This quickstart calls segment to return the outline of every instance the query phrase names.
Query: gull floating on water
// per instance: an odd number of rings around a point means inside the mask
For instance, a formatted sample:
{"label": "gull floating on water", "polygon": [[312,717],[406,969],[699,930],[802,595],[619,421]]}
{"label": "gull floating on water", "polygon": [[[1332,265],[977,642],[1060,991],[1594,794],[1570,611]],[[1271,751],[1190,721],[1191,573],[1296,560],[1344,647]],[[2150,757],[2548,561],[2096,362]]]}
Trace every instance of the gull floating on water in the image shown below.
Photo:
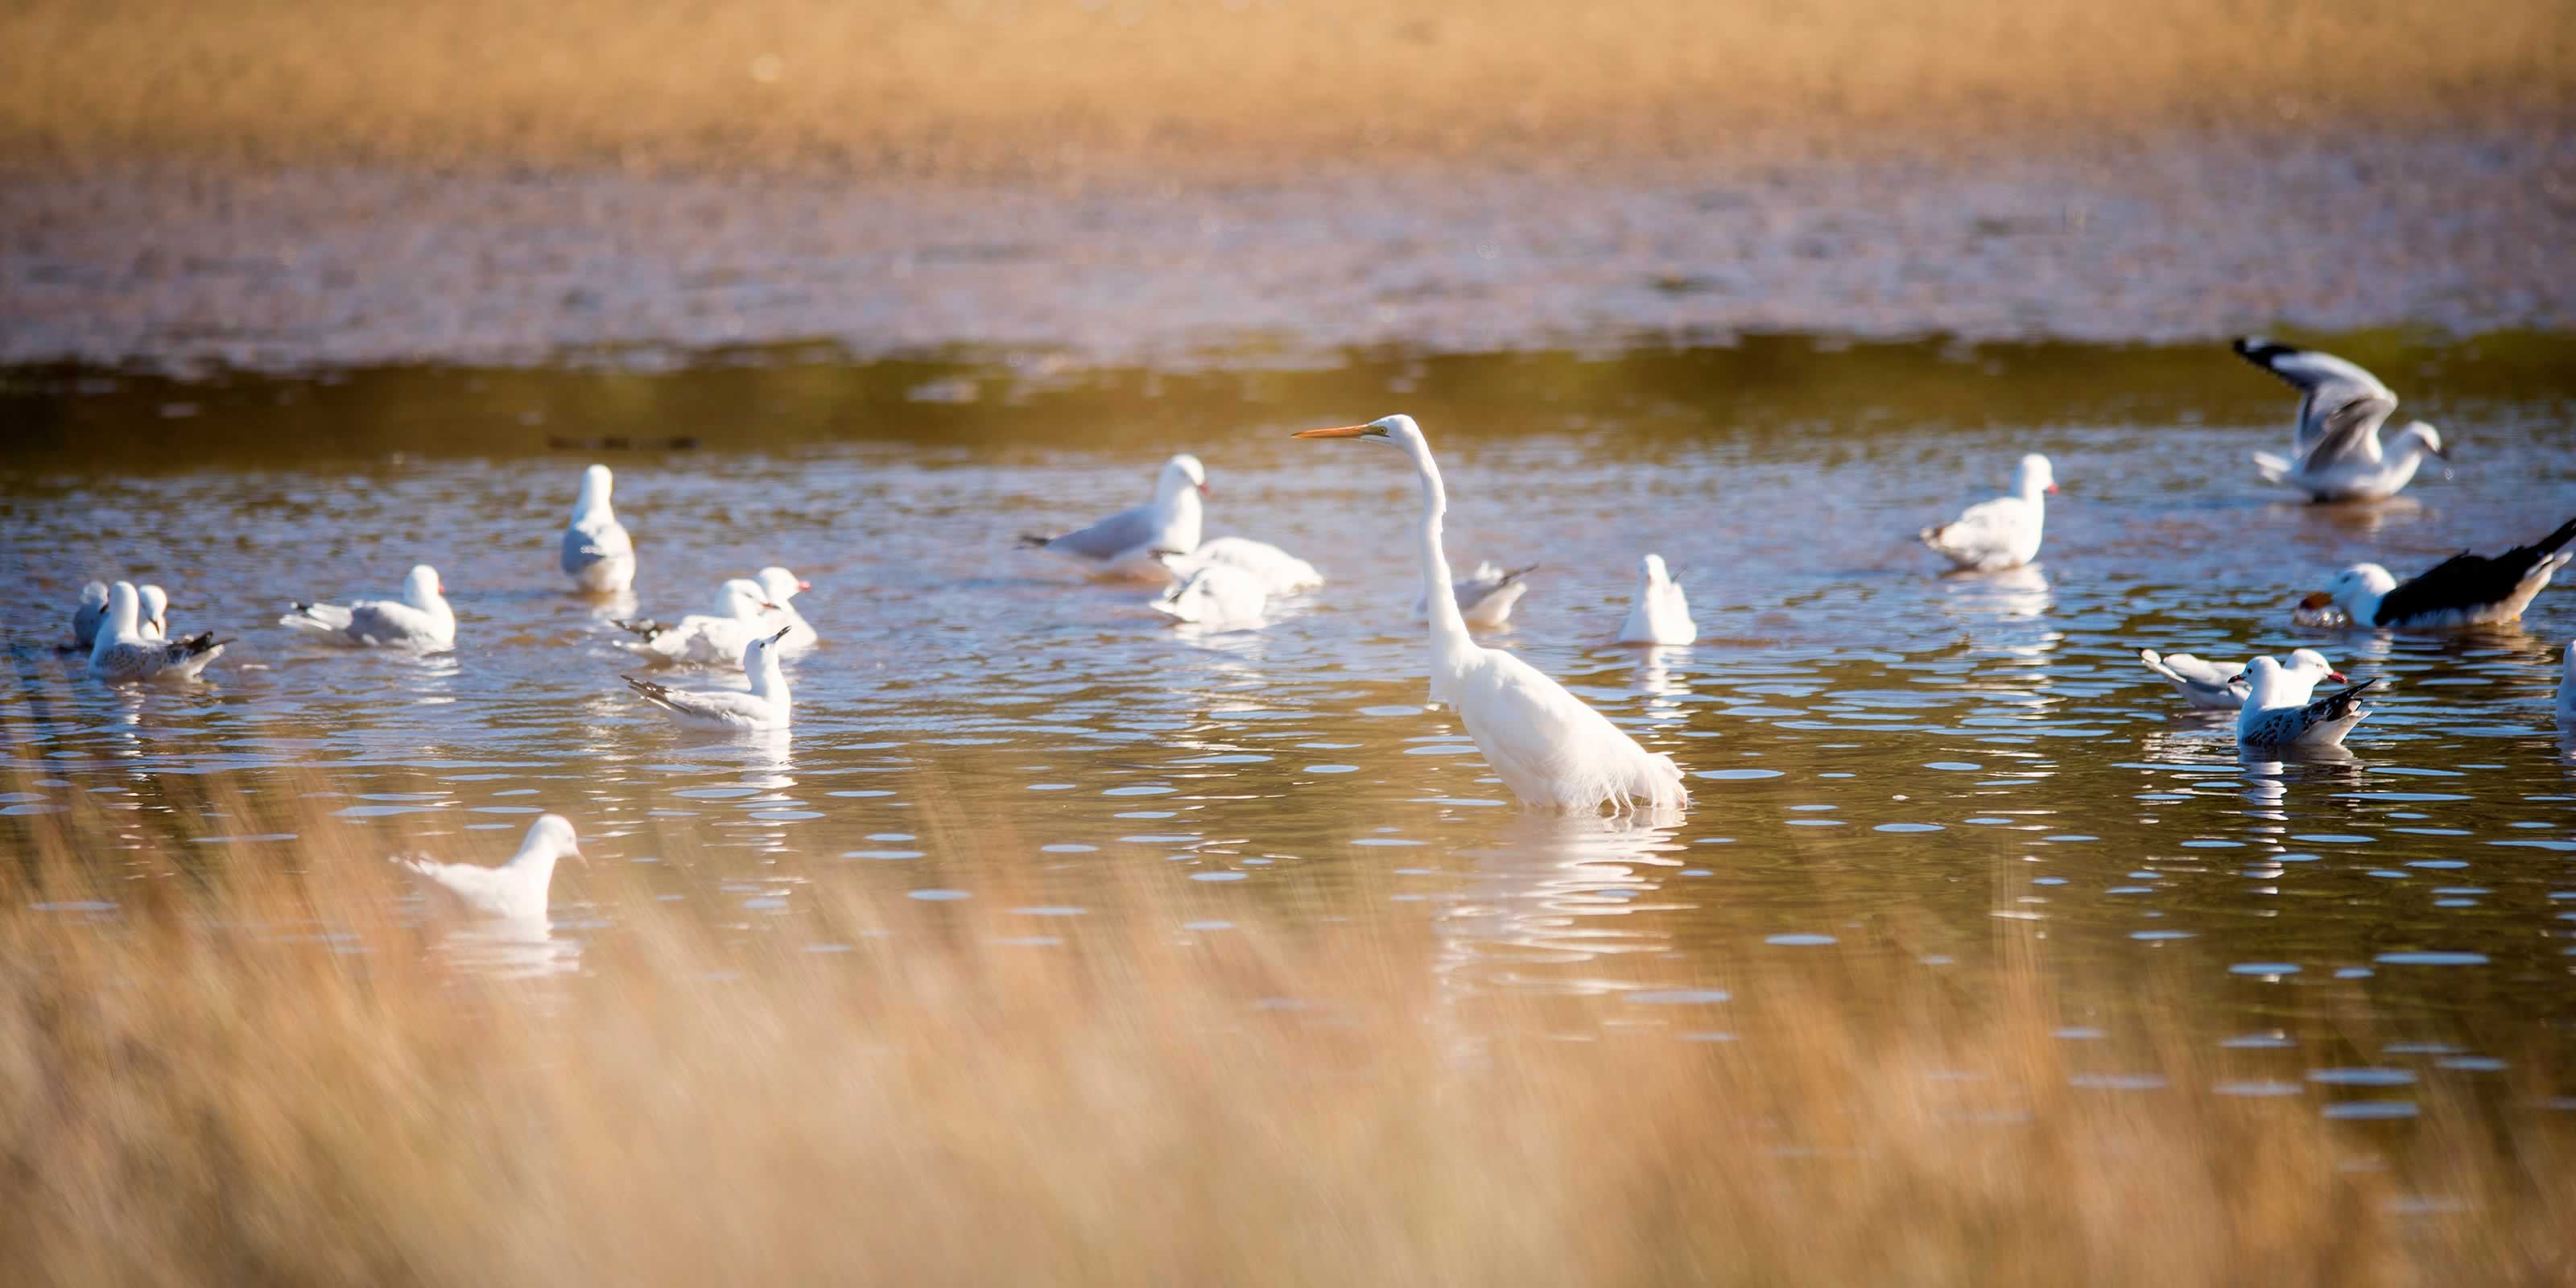
{"label": "gull floating on water", "polygon": [[630,589],[636,572],[636,559],[630,535],[615,516],[611,499],[614,478],[608,466],[594,463],[586,468],[569,525],[561,540],[560,566],[581,591],[594,594],[614,594]]}
{"label": "gull floating on water", "polygon": [[[2236,711],[2242,708],[2250,685],[2239,679],[2251,664],[2232,666],[2209,662],[2186,653],[2161,654],[2154,649],[2140,649],[2139,656],[2147,668],[2172,683],[2197,709]],[[2290,671],[2314,673],[2310,686],[2323,679],[2342,683],[2347,679],[2318,651],[2301,648],[2290,654]]]}
{"label": "gull floating on water", "polygon": [[787,626],[788,632],[778,647],[781,656],[794,656],[810,649],[819,641],[819,635],[791,602],[799,592],[811,589],[811,584],[784,567],[772,565],[760,570],[754,579],[766,595],[771,607],[764,617],[773,624]]}
{"label": "gull floating on water", "polygon": [[110,594],[109,586],[105,581],[93,580],[83,586],[72,617],[73,651],[86,653],[93,648],[100,630],[107,617]]}
{"label": "gull floating on water", "polygon": [[110,683],[194,679],[221,653],[227,641],[216,641],[211,630],[178,642],[145,638],[140,632],[140,596],[131,582],[117,581],[111,589],[106,619],[94,638],[88,666],[94,676]]}
{"label": "gull floating on water", "polygon": [[1268,590],[1263,577],[1255,571],[1230,562],[1191,563],[1186,556],[1170,554],[1164,562],[1174,569],[1174,582],[1148,606],[1174,621],[1202,625],[1253,625],[1259,622],[1266,608]]}
{"label": "gull floating on water", "polygon": [[2274,658],[2258,656],[2236,678],[2249,684],[2249,694],[2240,710],[2237,725],[2238,742],[2243,746],[2265,749],[2309,748],[2339,746],[2347,732],[2368,714],[2362,703],[2363,694],[2381,682],[2374,678],[2319,698],[2310,697],[2321,677],[2313,672],[2282,667]]}
{"label": "gull floating on water", "polygon": [[1166,572],[1155,551],[1194,552],[1199,544],[1202,522],[1202,498],[1208,494],[1205,468],[1195,456],[1184,453],[1172,456],[1161,469],[1152,502],[1120,512],[1087,527],[1054,537],[1025,534],[1020,538],[1022,545],[1050,550],[1087,567],[1095,576],[1160,577]]}
{"label": "gull floating on water", "polygon": [[679,690],[631,676],[621,677],[648,701],[666,711],[676,722],[697,727],[739,732],[786,729],[790,722],[790,694],[774,648],[790,631],[782,627],[772,635],[751,640],[745,648],[740,662],[749,679],[750,690]]}
{"label": "gull floating on water", "polygon": [[1423,499],[1416,547],[1430,616],[1430,694],[1455,710],[1487,763],[1524,804],[1541,809],[1596,812],[1606,805],[1619,812],[1684,806],[1689,801],[1682,772],[1669,755],[1647,752],[1634,738],[1548,676],[1507,651],[1480,647],[1469,635],[1441,543],[1446,491],[1424,435],[1408,415],[1392,415],[1368,424],[1301,432],[1299,438],[1351,439],[1394,447],[1405,454],[1415,468]]}
{"label": "gull floating on water", "polygon": [[1660,554],[1648,553],[1640,561],[1640,587],[1617,640],[1621,644],[1686,645],[1695,642],[1698,631],[1690,615],[1683,589],[1670,577]]}
{"label": "gull floating on water", "polygon": [[667,626],[650,619],[615,619],[613,624],[640,637],[636,640],[619,642],[627,650],[662,663],[687,663],[705,665],[739,665],[747,646],[757,638],[782,632],[771,611],[777,607],[759,582],[736,577],[719,586],[717,614],[690,614]]}
{"label": "gull floating on water", "polygon": [[[1463,620],[1470,626],[1490,629],[1503,625],[1529,587],[1524,577],[1539,568],[1538,564],[1507,570],[1490,561],[1480,561],[1464,579],[1451,577],[1449,585]],[[1431,616],[1431,599],[1425,595],[1417,597],[1413,610],[1416,618],[1428,623]]]}
{"label": "gull floating on water", "polygon": [[167,638],[167,615],[168,597],[166,591],[155,583],[138,586],[139,609],[138,631],[145,640],[162,640]]}
{"label": "gull floating on water", "polygon": [[2299,606],[2305,613],[2337,606],[2358,626],[2402,630],[2434,630],[2515,620],[2563,564],[2575,557],[2561,551],[2576,535],[2576,518],[2541,540],[2492,557],[2463,552],[2401,584],[2383,566],[2373,563],[2354,564],[2341,572],[2322,590],[2304,597]]}
{"label": "gull floating on water", "polygon": [[2314,500],[2381,499],[2394,495],[2410,482],[2427,456],[2449,460],[2437,430],[2420,420],[2409,423],[2383,447],[2379,432],[2399,403],[2395,395],[2370,372],[2346,360],[2319,351],[2303,350],[2251,336],[2235,340],[2233,350],[2250,362],[2269,370],[2302,392],[2290,458],[2258,452],[2252,456],[2265,480],[2306,491]]}
{"label": "gull floating on water", "polygon": [[344,647],[380,647],[421,651],[441,651],[454,646],[455,618],[436,569],[424,564],[413,567],[405,579],[402,600],[360,600],[344,606],[327,603],[299,603],[278,622]]}
{"label": "gull floating on water", "polygon": [[1322,574],[1311,564],[1272,544],[1238,536],[1214,538],[1185,553],[1166,548],[1157,554],[1174,577],[1181,580],[1204,567],[1226,564],[1257,576],[1266,595],[1281,596],[1318,588],[1326,582]]}
{"label": "gull floating on water", "polygon": [[2044,495],[2058,491],[2049,459],[2036,453],[2024,455],[2018,463],[2013,493],[1968,507],[1957,520],[1921,530],[1921,541],[1965,571],[1999,571],[2026,565],[2036,556],[2041,544],[2045,513]]}
{"label": "gull floating on water", "polygon": [[423,891],[448,915],[480,919],[542,922],[547,914],[550,883],[558,858],[568,857],[588,863],[579,850],[573,825],[560,815],[544,814],[532,824],[515,854],[500,866],[436,862],[424,856],[396,856],[392,862],[413,876]]}

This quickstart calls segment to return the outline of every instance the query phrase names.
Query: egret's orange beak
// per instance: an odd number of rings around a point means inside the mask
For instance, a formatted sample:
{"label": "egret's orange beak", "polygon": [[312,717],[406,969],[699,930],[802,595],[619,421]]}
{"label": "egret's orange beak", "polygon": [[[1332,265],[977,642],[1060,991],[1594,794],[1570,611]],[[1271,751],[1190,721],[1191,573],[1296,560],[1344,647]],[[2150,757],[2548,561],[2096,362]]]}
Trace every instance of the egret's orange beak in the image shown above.
{"label": "egret's orange beak", "polygon": [[2332,603],[2332,596],[2326,592],[2320,591],[2311,593],[2301,599],[2299,607],[2309,610],[2315,610],[2325,608]]}
{"label": "egret's orange beak", "polygon": [[1361,436],[1370,432],[1373,426],[1368,425],[1353,425],[1349,426],[1316,429],[1297,432],[1292,437],[1303,439],[1330,438],[1348,438]]}

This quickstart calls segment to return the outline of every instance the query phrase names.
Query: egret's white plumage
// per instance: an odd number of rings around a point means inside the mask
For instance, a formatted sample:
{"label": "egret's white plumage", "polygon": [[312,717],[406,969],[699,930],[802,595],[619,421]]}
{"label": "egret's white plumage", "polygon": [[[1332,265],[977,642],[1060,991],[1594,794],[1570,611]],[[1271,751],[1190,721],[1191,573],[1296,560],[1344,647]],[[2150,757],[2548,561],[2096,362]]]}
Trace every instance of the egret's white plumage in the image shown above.
{"label": "egret's white plumage", "polygon": [[1606,805],[1618,810],[1684,805],[1688,799],[1682,772],[1668,755],[1648,752],[1629,735],[1550,678],[1509,652],[1481,647],[1473,642],[1450,586],[1450,572],[1441,543],[1446,491],[1425,438],[1411,417],[1396,414],[1365,425],[1306,431],[1299,438],[1351,438],[1393,446],[1404,452],[1416,468],[1423,498],[1418,552],[1429,614],[1431,695],[1454,708],[1489,765],[1527,806],[1545,809],[1595,811]]}
{"label": "egret's white plumage", "polygon": [[1649,552],[1640,561],[1640,585],[1631,609],[1616,640],[1622,644],[1687,645],[1695,642],[1698,632],[1689,610],[1683,589],[1671,578],[1660,555]]}
{"label": "egret's white plumage", "polygon": [[2374,678],[2318,699],[2311,696],[2323,676],[2309,670],[2283,667],[2275,658],[2259,657],[2249,662],[2241,677],[2249,686],[2249,693],[2238,715],[2237,734],[2241,746],[2269,749],[2307,748],[2339,746],[2347,732],[2366,716],[2362,696],[2380,681]]}
{"label": "egret's white plumage", "polygon": [[568,856],[584,862],[572,823],[557,814],[545,814],[533,823],[515,854],[500,866],[438,862],[423,856],[397,856],[391,861],[413,876],[425,895],[445,914],[464,918],[543,922],[547,914],[551,878],[558,859]]}
{"label": "egret's white plumage", "polygon": [[1225,562],[1199,564],[1184,573],[1178,568],[1185,560],[1177,556],[1166,561],[1175,566],[1174,582],[1148,606],[1174,621],[1200,625],[1250,626],[1259,624],[1266,609],[1268,591],[1263,576],[1245,567]]}
{"label": "egret's white plumage", "polygon": [[1097,576],[1160,578],[1167,574],[1156,551],[1194,552],[1199,547],[1203,514],[1201,500],[1208,492],[1205,468],[1195,456],[1184,453],[1172,456],[1160,470],[1153,500],[1072,532],[1056,536],[1022,535],[1022,543],[1068,557]]}
{"label": "egret's white plumage", "polygon": [[279,619],[280,624],[304,631],[343,647],[381,647],[427,652],[452,648],[455,636],[455,617],[435,568],[420,564],[408,572],[401,600],[359,600],[345,606],[326,603],[296,603],[295,611]]}
{"label": "egret's white plumage", "polygon": [[2294,348],[2249,335],[2232,344],[2239,356],[2268,370],[2301,391],[2290,458],[2259,452],[2252,455],[2264,480],[2302,490],[2316,500],[2381,499],[2395,494],[2409,483],[2427,457],[2448,460],[2437,429],[2421,421],[2409,423],[2384,446],[2379,433],[2399,403],[2393,392],[2366,369],[2331,354]]}
{"label": "egret's white plumage", "polygon": [[1166,554],[1162,561],[1176,579],[1184,579],[1205,566],[1227,565],[1257,576],[1266,595],[1283,596],[1317,588],[1325,584],[1325,577],[1311,564],[1274,545],[1238,536],[1225,536],[1206,541],[1190,552]]}
{"label": "egret's white plumage", "polygon": [[131,583],[119,580],[111,587],[105,619],[95,636],[89,658],[89,670],[95,677],[111,683],[193,680],[222,652],[227,641],[216,641],[211,630],[178,642],[146,638],[140,633],[140,595]]}
{"label": "egret's white plumage", "polygon": [[774,626],[786,626],[788,631],[779,644],[780,656],[795,656],[812,648],[819,640],[818,634],[791,602],[798,593],[811,588],[811,584],[785,567],[772,565],[760,570],[754,578],[772,607],[764,617]]}
{"label": "egret's white plumage", "polygon": [[[2247,666],[2213,663],[2185,653],[2163,654],[2151,649],[2140,649],[2139,656],[2146,667],[2175,686],[2195,709],[2240,711],[2250,686],[2239,678]],[[2292,652],[2289,670],[2314,674],[2310,686],[2325,678],[2341,683],[2345,678],[2321,653],[2305,648]]]}
{"label": "egret's white plumage", "polygon": [[775,649],[790,629],[781,627],[772,635],[752,639],[745,647],[740,663],[749,680],[749,690],[679,690],[631,676],[623,677],[632,688],[679,723],[704,728],[736,732],[786,729],[790,723],[790,694]]}
{"label": "egret's white plumage", "polygon": [[612,504],[613,476],[607,465],[595,464],[587,466],[571,518],[560,544],[560,567],[580,591],[595,594],[615,594],[630,589],[636,572],[636,558],[630,534],[616,518]]}
{"label": "egret's white plumage", "polygon": [[2044,495],[2057,491],[2049,459],[2033,452],[2020,458],[2012,494],[1971,506],[1955,521],[1922,530],[1920,540],[1963,570],[1998,571],[2030,563],[2040,548],[2045,515]]}
{"label": "egret's white plumage", "polygon": [[[1490,629],[1503,625],[1528,589],[1526,576],[1540,566],[1535,564],[1508,570],[1490,561],[1481,561],[1463,577],[1449,575],[1450,590],[1464,621],[1471,627]],[[1431,616],[1431,597],[1426,593],[1417,597],[1413,613],[1418,620],[1428,623]]]}
{"label": "egret's white plumage", "polygon": [[619,642],[623,648],[659,663],[738,666],[750,642],[781,629],[770,613],[776,606],[761,584],[749,579],[733,578],[720,585],[716,614],[690,614],[667,626],[649,619],[617,619],[614,624],[638,636],[636,640]]}

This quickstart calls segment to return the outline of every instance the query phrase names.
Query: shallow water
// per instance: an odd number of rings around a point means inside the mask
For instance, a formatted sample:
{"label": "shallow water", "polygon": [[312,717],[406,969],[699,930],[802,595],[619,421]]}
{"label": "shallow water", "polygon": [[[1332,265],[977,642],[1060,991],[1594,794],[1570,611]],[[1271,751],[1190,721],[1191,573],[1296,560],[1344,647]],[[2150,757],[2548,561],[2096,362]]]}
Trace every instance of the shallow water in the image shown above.
{"label": "shallow water", "polygon": [[[2384,1065],[2415,1079],[2498,1079],[2490,1050],[2567,1050],[2576,941],[2576,764],[2550,717],[2561,643],[2576,632],[2576,589],[2552,587],[2519,626],[2451,639],[2319,634],[2290,627],[2289,603],[2346,561],[2372,557],[2407,575],[2462,547],[2498,551],[2576,513],[2576,342],[2513,336],[2439,347],[2365,336],[2345,341],[2454,442],[2459,470],[2379,507],[2314,507],[2262,488],[2242,462],[2286,435],[2288,393],[2219,350],[1751,342],[1736,348],[1426,359],[1360,355],[1333,369],[1077,373],[975,355],[858,366],[782,351],[672,370],[394,371],[182,385],[95,372],[23,372],[9,380],[13,451],[0,478],[11,674],[0,696],[18,815],[88,796],[226,862],[291,841],[209,812],[208,791],[341,787],[336,813],[405,848],[427,839],[497,860],[539,809],[570,814],[595,862],[656,863],[658,888],[735,933],[825,936],[799,905],[817,882],[856,882],[907,924],[948,925],[1050,951],[1096,927],[1121,883],[1165,884],[1201,912],[1176,933],[1217,934],[1242,915],[1429,922],[1442,939],[1445,986],[1555,992],[1703,1037],[1725,1033],[1727,999],[1835,953],[1893,953],[1943,972],[2035,924],[2041,963],[2156,972],[2214,1000],[2248,1093],[2404,1101],[2407,1082],[2347,1076]],[[1426,709],[1410,553],[1414,485],[1394,455],[1286,434],[1403,408],[1422,418],[1449,478],[1451,556],[1545,565],[1498,643],[1554,674],[1693,772],[1689,813],[1630,825],[1522,815],[1447,713]],[[623,690],[609,608],[564,594],[552,553],[581,463],[616,464],[619,506],[642,552],[644,613],[702,609],[720,578],[779,561],[816,583],[798,602],[826,644],[792,666],[794,734],[750,743],[678,732]],[[1186,448],[1211,466],[1210,535],[1245,533],[1307,555],[1332,579],[1253,632],[1174,629],[1143,608],[1150,588],[1093,584],[1010,540],[1142,500],[1163,453]],[[2340,763],[2255,766],[2135,661],[2141,645],[2235,659],[2306,644],[2391,687]],[[240,636],[201,688],[109,690],[50,648],[78,583],[119,573],[171,589],[173,629]],[[460,614],[458,651],[429,659],[349,654],[299,643],[272,620],[288,599],[392,592],[413,561],[437,564]],[[2022,450],[2049,452],[2064,483],[2040,565],[1995,577],[1944,577],[1911,533],[1998,489]],[[1647,652],[1609,646],[1647,549],[1675,565],[1704,632],[1696,648]],[[616,923],[559,880],[557,938],[573,946]],[[2070,1042],[2118,1032],[2138,1018],[2113,1004],[2066,1019]],[[699,446],[547,451],[612,436]]]}

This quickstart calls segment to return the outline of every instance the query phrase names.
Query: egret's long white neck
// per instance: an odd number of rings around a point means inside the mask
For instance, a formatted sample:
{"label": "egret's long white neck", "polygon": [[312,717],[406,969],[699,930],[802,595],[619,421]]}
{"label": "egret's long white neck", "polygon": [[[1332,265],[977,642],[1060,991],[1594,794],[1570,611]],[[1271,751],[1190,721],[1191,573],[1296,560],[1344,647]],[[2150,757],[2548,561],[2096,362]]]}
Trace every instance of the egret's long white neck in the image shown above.
{"label": "egret's long white neck", "polygon": [[1470,655],[1474,647],[1456,600],[1443,544],[1443,523],[1446,506],[1445,486],[1438,468],[1426,444],[1417,440],[1403,444],[1416,465],[1421,482],[1423,513],[1418,537],[1430,636],[1436,665],[1447,670]]}

